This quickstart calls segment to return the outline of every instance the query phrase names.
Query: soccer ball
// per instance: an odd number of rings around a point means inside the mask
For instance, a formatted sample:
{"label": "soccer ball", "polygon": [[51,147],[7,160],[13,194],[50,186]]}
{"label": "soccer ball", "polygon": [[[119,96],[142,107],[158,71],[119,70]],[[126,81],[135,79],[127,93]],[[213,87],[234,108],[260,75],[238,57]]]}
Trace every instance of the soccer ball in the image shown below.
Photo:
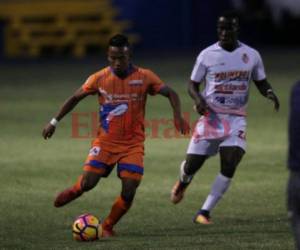
{"label": "soccer ball", "polygon": [[98,235],[101,235],[101,232],[98,231],[101,230],[101,226],[100,221],[98,218],[93,215],[86,213],[88,214],[84,214],[77,217],[73,224],[73,238],[78,241],[93,241],[97,239],[98,239]]}

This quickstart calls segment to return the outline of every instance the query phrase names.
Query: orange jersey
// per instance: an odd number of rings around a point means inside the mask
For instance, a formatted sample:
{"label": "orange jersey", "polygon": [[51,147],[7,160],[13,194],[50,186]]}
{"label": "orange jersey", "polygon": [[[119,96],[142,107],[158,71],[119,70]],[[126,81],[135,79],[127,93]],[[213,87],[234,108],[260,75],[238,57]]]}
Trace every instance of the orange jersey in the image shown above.
{"label": "orange jersey", "polygon": [[95,142],[101,146],[101,147],[113,152],[119,152],[124,150],[127,146],[143,143],[145,138],[144,127],[145,106],[147,97],[147,94],[153,95],[157,94],[164,85],[160,78],[151,71],[139,67],[131,66],[126,78],[120,78],[115,75],[111,67],[107,67],[91,75],[83,85],[82,89],[87,92],[94,94],[98,94],[98,99],[100,107],[99,116],[100,121],[98,133],[98,137]]}

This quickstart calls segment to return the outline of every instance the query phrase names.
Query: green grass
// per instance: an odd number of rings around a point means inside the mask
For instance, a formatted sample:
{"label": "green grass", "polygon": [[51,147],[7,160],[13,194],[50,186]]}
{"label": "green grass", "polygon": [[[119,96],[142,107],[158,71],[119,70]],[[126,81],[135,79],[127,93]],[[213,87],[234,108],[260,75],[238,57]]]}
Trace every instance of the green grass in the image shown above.
{"label": "green grass", "polygon": [[[75,139],[71,137],[71,120],[70,115],[60,123],[55,135],[50,141],[44,141],[41,136],[42,127],[50,119],[67,96],[79,86],[91,72],[104,65],[93,62],[83,63],[62,63],[58,65],[50,62],[22,64],[0,65],[0,115],[1,119],[0,146],[0,164],[1,168],[0,183],[0,249],[213,249],[293,249],[293,242],[286,214],[285,199],[285,187],[287,179],[286,161],[287,141],[286,135],[289,91],[292,83],[296,80],[298,68],[292,63],[300,60],[296,54],[268,53],[264,55],[268,77],[280,97],[282,106],[279,113],[274,113],[269,101],[260,96],[253,86],[250,98],[247,136],[248,146],[247,153],[239,167],[229,191],[213,212],[214,225],[208,226],[197,226],[190,221],[202,204],[219,169],[219,157],[209,159],[188,190],[184,202],[176,206],[169,203],[169,193],[178,175],[179,164],[185,155],[188,139],[148,139],[146,143],[145,176],[137,194],[135,202],[131,210],[116,227],[118,237],[91,243],[79,243],[72,240],[71,225],[76,216],[87,211],[103,218],[107,215],[115,198],[119,194],[120,183],[114,171],[108,179],[103,179],[96,188],[69,205],[60,209],[54,208],[52,204],[56,193],[73,184],[79,174],[90,145],[90,139]],[[184,111],[191,112],[193,121],[197,116],[191,110],[192,102],[186,92],[185,83],[188,79],[193,62],[193,58],[186,57],[160,61],[141,61],[141,64],[158,72],[164,80],[175,88],[181,96]],[[172,118],[168,101],[161,97],[150,97],[148,101],[147,119]],[[75,111],[82,112],[92,112],[97,110],[95,98],[88,98]],[[164,130],[170,126],[164,126],[160,132],[160,138]]]}

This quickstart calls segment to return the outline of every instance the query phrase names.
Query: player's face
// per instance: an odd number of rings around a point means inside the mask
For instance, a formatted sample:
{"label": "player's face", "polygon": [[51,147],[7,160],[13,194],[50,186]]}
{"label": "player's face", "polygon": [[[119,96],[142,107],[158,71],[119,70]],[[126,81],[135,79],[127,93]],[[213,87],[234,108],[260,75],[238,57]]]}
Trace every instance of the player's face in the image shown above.
{"label": "player's face", "polygon": [[110,46],[108,49],[108,60],[115,73],[119,76],[123,76],[126,73],[129,66],[129,62],[130,56],[129,49],[127,46],[123,47],[118,47]]}
{"label": "player's face", "polygon": [[238,30],[239,26],[238,24],[238,20],[235,18],[226,18],[221,16],[218,20],[217,26],[218,38],[221,46],[225,48],[231,48],[235,46],[237,42]]}

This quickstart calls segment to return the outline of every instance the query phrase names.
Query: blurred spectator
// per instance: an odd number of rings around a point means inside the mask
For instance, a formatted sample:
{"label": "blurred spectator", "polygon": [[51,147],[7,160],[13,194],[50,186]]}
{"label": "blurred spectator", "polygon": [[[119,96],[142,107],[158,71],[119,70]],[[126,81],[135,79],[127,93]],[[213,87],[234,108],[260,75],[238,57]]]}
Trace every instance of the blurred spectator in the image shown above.
{"label": "blurred spectator", "polygon": [[290,175],[288,183],[288,210],[291,217],[291,221],[292,227],[296,242],[296,249],[300,250],[300,81],[298,81],[292,90],[290,104],[289,132],[289,140],[288,163],[288,167],[290,171]]}
{"label": "blurred spectator", "polygon": [[243,26],[246,33],[241,35],[247,37],[251,42],[256,43],[273,44],[280,45],[284,44],[295,45],[299,45],[300,41],[300,37],[294,35],[295,30],[300,26],[300,0],[288,0],[284,1],[280,0],[231,0],[232,6],[241,12],[242,16]]}
{"label": "blurred spectator", "polygon": [[284,15],[284,13],[288,13],[295,18],[298,17],[299,19],[300,15],[300,1],[298,0],[283,0],[285,1],[279,0],[265,0],[266,3],[270,10],[272,14],[273,19],[276,23],[280,23]]}
{"label": "blurred spectator", "polygon": [[234,7],[240,10],[250,9],[251,11],[251,6],[261,7],[264,6],[268,8],[271,14],[272,18],[277,24],[281,22],[284,15],[284,13],[288,12],[291,16],[298,17],[300,17],[300,1],[298,0],[283,0],[285,1],[279,0],[231,0],[232,3]]}

